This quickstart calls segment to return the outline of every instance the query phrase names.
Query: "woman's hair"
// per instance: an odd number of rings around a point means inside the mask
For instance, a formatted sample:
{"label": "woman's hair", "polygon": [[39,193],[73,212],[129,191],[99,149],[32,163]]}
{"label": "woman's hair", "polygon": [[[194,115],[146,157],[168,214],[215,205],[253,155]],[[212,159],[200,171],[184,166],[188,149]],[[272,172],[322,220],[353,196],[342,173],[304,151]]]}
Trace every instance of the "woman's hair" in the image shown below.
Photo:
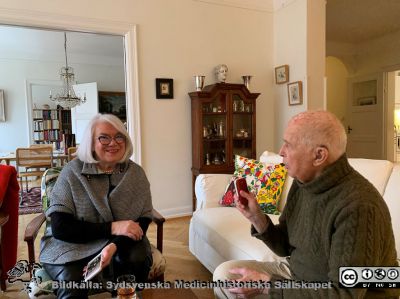
{"label": "woman's hair", "polygon": [[90,121],[83,134],[81,142],[78,147],[77,152],[77,157],[82,161],[86,163],[99,163],[94,157],[94,134],[97,124],[102,123],[108,123],[112,125],[117,131],[125,136],[125,151],[124,155],[120,161],[118,161],[119,163],[127,161],[133,153],[133,147],[132,142],[126,129],[124,125],[119,118],[114,115],[110,114],[96,114]]}

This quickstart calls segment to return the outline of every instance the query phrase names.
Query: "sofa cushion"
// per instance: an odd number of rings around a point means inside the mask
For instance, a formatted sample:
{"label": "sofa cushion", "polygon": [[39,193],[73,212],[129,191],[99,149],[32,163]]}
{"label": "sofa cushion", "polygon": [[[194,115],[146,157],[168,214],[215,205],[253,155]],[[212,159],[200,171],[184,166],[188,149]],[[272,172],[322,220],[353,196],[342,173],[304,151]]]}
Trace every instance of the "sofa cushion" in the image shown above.
{"label": "sofa cushion", "polygon": [[369,181],[371,182],[381,195],[383,195],[385,191],[386,185],[392,172],[393,164],[392,162],[385,160],[362,159],[360,158],[349,158],[349,164],[363,176]]}
{"label": "sofa cushion", "polygon": [[[288,175],[286,175],[286,177],[281,196],[278,205],[278,211],[282,212],[286,203],[288,193],[292,184],[293,180],[293,178]],[[273,152],[268,151],[264,151],[260,157],[260,162],[261,162],[269,164],[273,163],[274,164],[282,163],[283,162],[283,158],[279,155]]]}
{"label": "sofa cushion", "polygon": [[232,177],[226,188],[226,189],[220,201],[219,202],[220,205],[224,206],[231,207],[235,206],[234,195],[236,191],[235,185],[234,183],[236,178],[234,177]]}
{"label": "sofa cushion", "polygon": [[391,215],[392,224],[395,240],[397,255],[397,257],[400,261],[400,219],[399,215],[400,207],[399,186],[400,182],[400,164],[396,163],[393,168],[392,173],[388,181],[385,191],[384,196],[383,196],[388,208]]}
{"label": "sofa cushion", "polygon": [[232,176],[231,174],[201,174],[196,177],[195,183],[196,207],[196,209],[202,209],[216,207],[220,207],[219,203],[219,199],[223,196],[224,192],[224,188],[230,180]]}
{"label": "sofa cushion", "polygon": [[[385,192],[386,185],[391,174],[393,166],[392,162],[385,160],[362,159],[360,158],[348,158],[349,162],[351,166],[373,184],[380,194],[383,195]],[[266,151],[260,156],[260,162],[267,163],[282,163],[283,158],[277,154],[272,152]],[[292,183],[293,179],[288,175],[282,192],[281,201],[278,208],[281,212],[286,203],[287,195]]]}
{"label": "sofa cushion", "polygon": [[[213,249],[221,255],[225,260],[238,259],[268,261],[275,261],[281,258],[276,256],[263,242],[256,238],[251,236],[250,229],[250,223],[236,208],[224,207],[213,208],[197,210],[193,215],[191,222],[191,226],[195,227],[197,235],[207,244],[212,244]],[[269,215],[274,223],[278,222],[279,215]]]}
{"label": "sofa cushion", "polygon": [[[279,213],[277,208],[286,176],[286,169],[283,164],[263,163],[257,160],[235,155],[235,170],[233,178],[246,178],[249,191],[256,195],[259,204],[264,213],[273,214]],[[227,190],[229,193],[229,186]]]}

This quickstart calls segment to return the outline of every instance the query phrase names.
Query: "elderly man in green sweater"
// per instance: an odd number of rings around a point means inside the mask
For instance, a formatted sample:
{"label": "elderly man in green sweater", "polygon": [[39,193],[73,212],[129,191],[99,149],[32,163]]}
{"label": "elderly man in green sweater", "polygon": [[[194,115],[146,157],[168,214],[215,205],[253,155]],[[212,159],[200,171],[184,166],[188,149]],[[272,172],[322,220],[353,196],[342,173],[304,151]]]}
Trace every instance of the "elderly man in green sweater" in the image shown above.
{"label": "elderly man in green sweater", "polygon": [[[288,195],[287,203],[277,225],[273,224],[268,216],[262,213],[254,196],[241,191],[241,195],[248,199],[247,207],[237,201],[237,208],[252,223],[251,230],[252,235],[260,239],[278,255],[287,258],[281,262],[231,261],[222,264],[214,271],[214,280],[264,281],[266,288],[215,288],[216,298],[268,298],[398,298],[400,289],[349,289],[339,287],[339,266],[398,266],[390,214],[384,201],[375,187],[350,166],[345,153],[347,140],[345,131],[340,121],[332,114],[326,111],[307,111],[297,115],[290,120],[284,134],[284,143],[280,152],[289,175],[295,178]],[[325,282],[324,287],[314,289],[297,287],[289,288],[277,288],[279,280],[288,280],[286,286],[293,286],[290,281],[307,282]]]}

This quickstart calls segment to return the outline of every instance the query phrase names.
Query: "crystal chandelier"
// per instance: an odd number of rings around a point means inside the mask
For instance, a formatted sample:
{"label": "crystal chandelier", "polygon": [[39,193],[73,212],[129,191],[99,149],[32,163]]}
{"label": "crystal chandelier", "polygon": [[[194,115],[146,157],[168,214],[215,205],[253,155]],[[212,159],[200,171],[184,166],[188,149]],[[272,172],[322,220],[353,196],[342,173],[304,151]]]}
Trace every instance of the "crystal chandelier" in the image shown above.
{"label": "crystal chandelier", "polygon": [[76,96],[75,92],[74,92],[72,84],[74,83],[74,72],[72,67],[68,66],[67,53],[67,43],[66,32],[64,32],[64,37],[65,63],[65,67],[62,67],[60,71],[60,79],[62,80],[63,84],[61,92],[54,97],[52,95],[51,90],[49,98],[64,108],[72,108],[76,106],[86,102],[86,95],[82,98]]}

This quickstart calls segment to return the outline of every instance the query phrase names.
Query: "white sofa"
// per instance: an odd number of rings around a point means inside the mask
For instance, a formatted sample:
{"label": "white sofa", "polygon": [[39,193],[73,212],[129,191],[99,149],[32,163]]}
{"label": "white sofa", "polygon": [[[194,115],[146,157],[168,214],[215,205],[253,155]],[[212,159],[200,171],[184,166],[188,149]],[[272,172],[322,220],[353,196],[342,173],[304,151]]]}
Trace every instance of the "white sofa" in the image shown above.
{"label": "white sofa", "polygon": [[[250,235],[250,225],[248,221],[236,208],[219,206],[219,202],[232,175],[222,174],[202,174],[197,177],[195,185],[195,191],[197,199],[197,206],[190,223],[189,234],[189,249],[208,270],[213,272],[218,265],[224,261],[236,259],[245,260],[251,259],[263,261],[273,261],[279,259],[265,244]],[[360,159],[349,159],[350,164],[373,184],[382,195],[387,204],[391,214],[392,222],[396,243],[397,257],[400,258],[400,164],[382,160]],[[286,197],[293,180],[289,176],[285,183],[279,209],[281,211],[286,201]],[[260,160],[267,163],[281,163],[281,157],[264,152]],[[279,215],[269,215],[274,223],[278,222]]]}

